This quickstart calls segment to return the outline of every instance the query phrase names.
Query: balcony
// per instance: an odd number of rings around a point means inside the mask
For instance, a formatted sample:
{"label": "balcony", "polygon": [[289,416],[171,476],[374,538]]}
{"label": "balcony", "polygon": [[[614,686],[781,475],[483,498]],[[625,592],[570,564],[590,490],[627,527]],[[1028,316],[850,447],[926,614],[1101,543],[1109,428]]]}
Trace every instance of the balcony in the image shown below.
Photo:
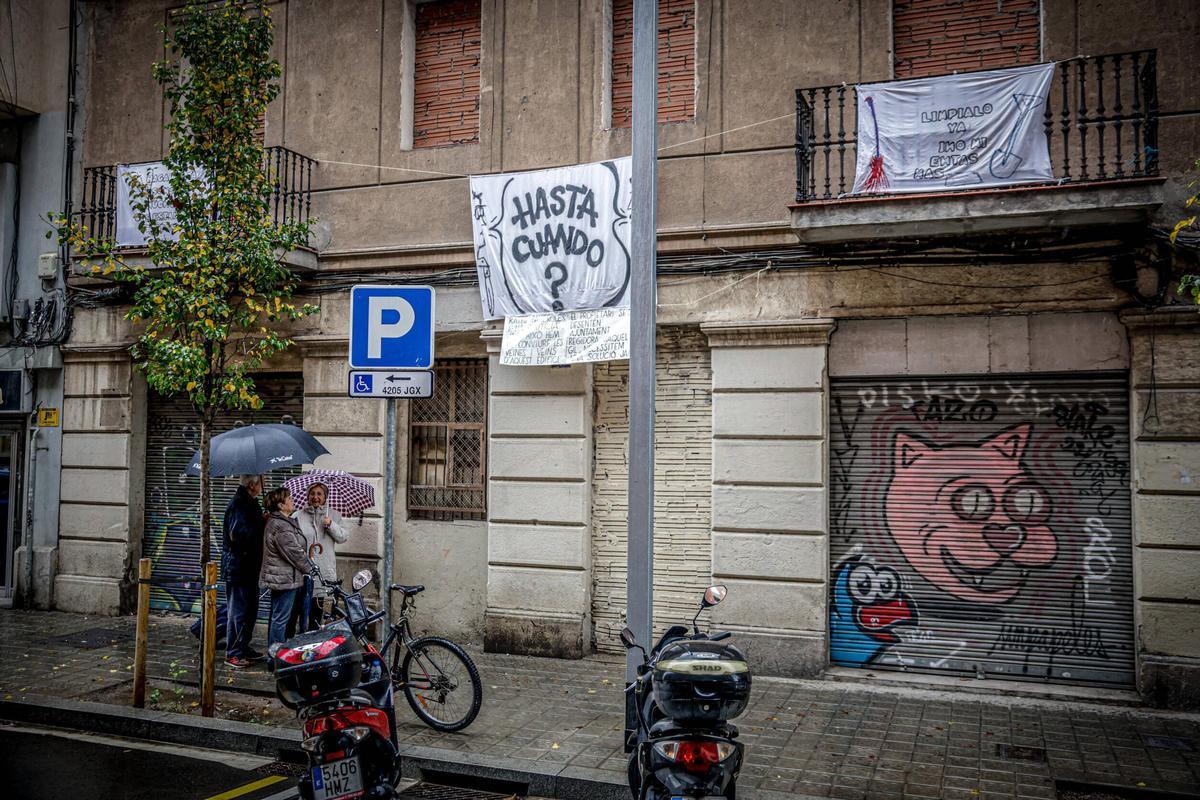
{"label": "balcony", "polygon": [[902,194],[852,194],[857,153],[857,89],[852,85],[796,89],[796,200],[791,207],[792,227],[801,240],[814,243],[1044,230],[1057,227],[1145,222],[1161,204],[1158,139],[1157,60],[1154,49],[1057,61],[1043,117],[1054,181],[988,189],[970,188]]}
{"label": "balcony", "polygon": [[[264,157],[266,172],[274,179],[269,203],[272,217],[276,224],[310,221],[312,174],[317,161],[280,145],[265,148]],[[116,212],[117,164],[85,168],[83,175],[82,194],[75,217],[76,221],[87,226],[94,236],[102,240],[110,240],[116,237]],[[307,248],[282,254],[284,262],[297,269],[312,270],[317,266],[316,252]],[[148,265],[143,248],[130,247],[126,259],[129,263],[144,266]]]}

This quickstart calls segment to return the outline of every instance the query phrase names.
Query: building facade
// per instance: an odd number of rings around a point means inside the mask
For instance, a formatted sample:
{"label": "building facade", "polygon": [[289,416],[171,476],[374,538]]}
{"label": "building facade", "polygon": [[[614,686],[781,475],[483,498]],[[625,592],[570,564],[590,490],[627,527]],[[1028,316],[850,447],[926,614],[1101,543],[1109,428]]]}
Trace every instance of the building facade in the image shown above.
{"label": "building facade", "polygon": [[0,605],[23,604],[46,608],[51,604],[50,588],[57,572],[61,438],[64,411],[61,345],[69,335],[73,311],[66,287],[67,254],[46,237],[48,215],[71,211],[69,187],[79,178],[81,155],[74,132],[84,123],[76,98],[86,89],[85,77],[74,54],[81,52],[74,32],[79,21],[77,2],[12,1],[3,9],[6,46],[0,56],[0,430]]}
{"label": "building facade", "polygon": [[[1200,103],[1187,69],[1199,22],[1182,1],[1145,14],[1137,3],[1070,0],[891,2],[660,1],[659,308],[655,551],[656,623],[679,620],[712,581],[730,588],[715,621],[736,634],[761,673],[806,676],[858,668],[1139,689],[1151,701],[1181,707],[1198,703],[1200,542],[1195,533],[1200,446],[1193,393],[1200,382],[1200,316],[1171,293],[1172,274],[1189,256],[1158,233],[1179,215],[1186,170],[1200,150],[1195,119]],[[431,628],[498,650],[573,658],[616,650],[624,612],[628,367],[622,361],[548,369],[501,366],[499,326],[482,321],[465,176],[597,161],[629,154],[629,1],[371,0],[272,3],[283,90],[264,121],[265,144],[290,174],[277,203],[316,220],[311,252],[295,258],[318,314],[296,325],[293,348],[260,377],[269,399],[258,418],[300,422],[331,450],[316,466],[352,470],[382,488],[385,460],[383,403],[346,398],[348,286],[361,282],[427,282],[438,287],[438,396],[400,411],[393,574],[426,585],[420,619]],[[147,391],[127,355],[134,333],[96,279],[76,274],[73,286],[88,295],[63,351],[65,390],[57,570],[46,590],[57,608],[114,614],[129,610],[133,565],[146,554],[164,569],[193,569],[197,491],[179,475],[196,437],[178,406]],[[856,153],[855,84],[1057,61],[1045,118],[1055,184],[851,198]],[[80,212],[102,225],[112,166],[163,157],[163,99],[150,74],[169,4],[144,1],[87,3],[88,84]],[[378,562],[384,551],[379,513],[366,513],[339,554],[347,569]],[[194,597],[155,595],[159,607],[191,609]]]}

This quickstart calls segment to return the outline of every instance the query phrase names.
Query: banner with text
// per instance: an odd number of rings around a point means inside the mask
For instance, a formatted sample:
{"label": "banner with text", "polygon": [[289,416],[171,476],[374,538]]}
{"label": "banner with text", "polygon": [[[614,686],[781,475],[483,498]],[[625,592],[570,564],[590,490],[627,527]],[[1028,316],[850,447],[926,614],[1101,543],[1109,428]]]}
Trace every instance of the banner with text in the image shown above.
{"label": "banner with text", "polygon": [[857,86],[858,136],[854,194],[959,190],[1053,180],[1044,124],[1045,105],[1055,67],[1053,63],[1017,68]]}
{"label": "banner with text", "polygon": [[470,177],[474,242],[484,319],[490,320],[529,313],[622,307],[627,306],[630,271],[629,232],[630,198],[630,158],[528,172]]}
{"label": "banner with text", "polygon": [[122,164],[117,166],[116,199],[116,242],[118,246],[145,246],[149,237],[139,229],[139,219],[133,208],[129,179],[134,174],[143,186],[150,190],[151,196],[148,213],[168,233],[174,226],[177,212],[170,200],[170,172],[161,161],[130,165]]}
{"label": "banner with text", "polygon": [[629,358],[630,315],[628,306],[599,309],[506,316],[500,360],[502,364],[512,366],[542,366],[625,359]]}

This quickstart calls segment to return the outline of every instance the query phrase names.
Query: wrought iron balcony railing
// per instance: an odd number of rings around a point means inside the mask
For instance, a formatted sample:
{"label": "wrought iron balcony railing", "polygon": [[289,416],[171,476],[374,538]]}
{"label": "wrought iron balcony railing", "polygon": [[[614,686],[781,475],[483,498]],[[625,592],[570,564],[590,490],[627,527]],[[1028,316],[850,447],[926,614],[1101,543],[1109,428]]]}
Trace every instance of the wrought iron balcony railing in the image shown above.
{"label": "wrought iron balcony railing", "polygon": [[[317,161],[280,145],[264,149],[264,165],[273,188],[269,203],[274,221],[278,224],[286,222],[309,222],[311,213],[312,173]],[[83,175],[82,196],[78,207],[77,220],[88,228],[97,239],[113,239],[116,234],[116,205],[117,169],[116,164],[86,168]]]}
{"label": "wrought iron balcony railing", "polygon": [[[1158,175],[1158,111],[1156,50],[1141,51],[1086,57],[1057,62],[1043,119],[1055,177],[1053,184],[1100,182]],[[857,152],[857,87],[844,85],[796,89],[796,203],[839,199],[852,191]]]}

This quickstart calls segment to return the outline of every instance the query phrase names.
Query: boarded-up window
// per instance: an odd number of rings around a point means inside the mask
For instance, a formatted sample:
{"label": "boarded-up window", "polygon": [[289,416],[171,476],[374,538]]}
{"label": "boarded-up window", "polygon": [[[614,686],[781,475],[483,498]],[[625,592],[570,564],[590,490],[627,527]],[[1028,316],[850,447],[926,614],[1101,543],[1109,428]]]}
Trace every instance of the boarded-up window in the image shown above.
{"label": "boarded-up window", "polygon": [[1003,68],[1036,63],[1040,60],[1040,15],[1039,0],[893,0],[894,73],[896,78],[920,77],[983,69]]}
{"label": "boarded-up window", "polygon": [[[696,74],[695,51],[695,0],[658,0],[658,123],[692,120],[695,114]],[[611,107],[611,127],[630,127],[632,118],[633,40],[633,0],[612,0]]]}
{"label": "boarded-up window", "polygon": [[410,518],[443,520],[483,519],[486,511],[486,457],[487,361],[481,359],[441,361],[435,368],[435,386],[432,398],[411,400],[409,430],[408,509]]}
{"label": "boarded-up window", "polygon": [[478,141],[480,114],[480,73],[481,31],[480,0],[443,0],[439,2],[419,3],[415,8],[414,86],[413,115],[413,147],[431,147]]}

